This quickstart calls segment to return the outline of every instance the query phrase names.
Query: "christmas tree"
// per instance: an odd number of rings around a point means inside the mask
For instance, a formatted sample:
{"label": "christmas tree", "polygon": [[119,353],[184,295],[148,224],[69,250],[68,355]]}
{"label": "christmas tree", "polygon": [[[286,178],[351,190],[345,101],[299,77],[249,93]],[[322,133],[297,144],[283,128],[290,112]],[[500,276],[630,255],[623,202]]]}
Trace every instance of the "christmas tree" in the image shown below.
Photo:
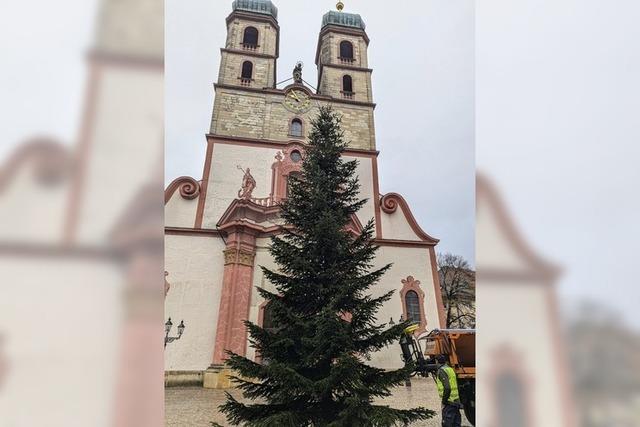
{"label": "christmas tree", "polygon": [[262,267],[265,277],[277,288],[275,293],[258,287],[259,294],[267,301],[275,328],[266,329],[246,321],[252,344],[264,362],[258,363],[229,352],[228,365],[238,374],[234,379],[250,403],[243,403],[227,393],[227,402],[219,407],[232,425],[297,427],[344,426],[400,426],[433,416],[433,411],[423,408],[401,410],[374,403],[374,399],[389,396],[392,388],[404,383],[410,366],[392,372],[366,365],[371,353],[388,345],[395,345],[406,324],[387,327],[376,322],[376,312],[392,296],[392,292],[377,297],[371,296],[371,289],[391,266],[372,268],[377,248],[373,243],[374,223],[371,219],[357,236],[347,229],[352,217],[367,202],[358,198],[359,184],[355,173],[357,161],[344,161],[341,155],[347,144],[340,126],[340,117],[328,107],[323,107],[313,122],[300,176],[291,178],[288,197],[281,205],[282,233],[272,239],[270,250],[279,267],[277,272]]}

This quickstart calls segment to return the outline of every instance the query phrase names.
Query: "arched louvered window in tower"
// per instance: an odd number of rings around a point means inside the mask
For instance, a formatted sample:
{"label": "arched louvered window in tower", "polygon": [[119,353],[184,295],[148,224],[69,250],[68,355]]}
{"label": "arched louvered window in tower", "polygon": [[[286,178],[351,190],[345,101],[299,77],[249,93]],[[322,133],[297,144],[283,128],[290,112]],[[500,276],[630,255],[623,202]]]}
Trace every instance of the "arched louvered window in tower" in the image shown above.
{"label": "arched louvered window in tower", "polygon": [[255,49],[258,44],[258,30],[254,27],[249,27],[245,28],[243,36],[243,40],[242,44],[244,48],[251,49]]}
{"label": "arched louvered window in tower", "polygon": [[353,45],[351,42],[347,41],[342,41],[340,44],[340,59],[344,61],[353,61],[354,59],[354,52]]}
{"label": "arched louvered window in tower", "polygon": [[253,66],[252,62],[248,61],[244,61],[242,65],[241,76],[241,83],[244,85],[250,85],[253,75]]}
{"label": "arched louvered window in tower", "polygon": [[353,81],[351,76],[349,75],[344,75],[342,79],[342,93],[345,98],[352,99],[354,94],[353,89]]}

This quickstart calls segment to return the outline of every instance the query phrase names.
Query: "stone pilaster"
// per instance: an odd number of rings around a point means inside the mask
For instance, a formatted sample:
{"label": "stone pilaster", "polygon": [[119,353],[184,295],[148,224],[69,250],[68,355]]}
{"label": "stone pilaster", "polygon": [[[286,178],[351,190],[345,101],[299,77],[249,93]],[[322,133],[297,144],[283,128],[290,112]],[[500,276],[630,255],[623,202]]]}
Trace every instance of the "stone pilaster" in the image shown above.
{"label": "stone pilaster", "polygon": [[219,311],[213,359],[213,365],[222,364],[227,358],[226,351],[231,351],[240,355],[246,355],[247,339],[247,331],[243,321],[248,320],[251,299],[255,252],[255,235],[243,227],[239,227],[230,233],[226,248],[224,252],[225,264],[224,268],[220,307]]}

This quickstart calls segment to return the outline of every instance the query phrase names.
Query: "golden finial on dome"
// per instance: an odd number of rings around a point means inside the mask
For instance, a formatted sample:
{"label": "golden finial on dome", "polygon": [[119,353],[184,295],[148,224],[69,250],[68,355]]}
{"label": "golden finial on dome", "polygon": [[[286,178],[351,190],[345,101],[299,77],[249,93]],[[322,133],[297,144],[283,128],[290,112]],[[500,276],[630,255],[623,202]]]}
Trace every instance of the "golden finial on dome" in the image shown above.
{"label": "golden finial on dome", "polygon": [[342,11],[344,8],[344,3],[342,1],[338,1],[338,4],[337,2],[336,7],[338,11]]}

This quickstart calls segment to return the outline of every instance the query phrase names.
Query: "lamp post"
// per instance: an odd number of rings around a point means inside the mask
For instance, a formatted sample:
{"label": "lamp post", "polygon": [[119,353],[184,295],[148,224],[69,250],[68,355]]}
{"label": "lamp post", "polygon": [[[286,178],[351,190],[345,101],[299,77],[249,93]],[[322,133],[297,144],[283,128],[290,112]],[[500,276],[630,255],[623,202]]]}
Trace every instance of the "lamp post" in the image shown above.
{"label": "lamp post", "polygon": [[165,338],[164,347],[166,348],[167,343],[170,343],[181,338],[185,328],[184,322],[182,320],[180,323],[177,328],[178,330],[178,335],[173,337],[170,337],[169,335],[173,325],[173,324],[170,317],[167,322],[165,324]]}

